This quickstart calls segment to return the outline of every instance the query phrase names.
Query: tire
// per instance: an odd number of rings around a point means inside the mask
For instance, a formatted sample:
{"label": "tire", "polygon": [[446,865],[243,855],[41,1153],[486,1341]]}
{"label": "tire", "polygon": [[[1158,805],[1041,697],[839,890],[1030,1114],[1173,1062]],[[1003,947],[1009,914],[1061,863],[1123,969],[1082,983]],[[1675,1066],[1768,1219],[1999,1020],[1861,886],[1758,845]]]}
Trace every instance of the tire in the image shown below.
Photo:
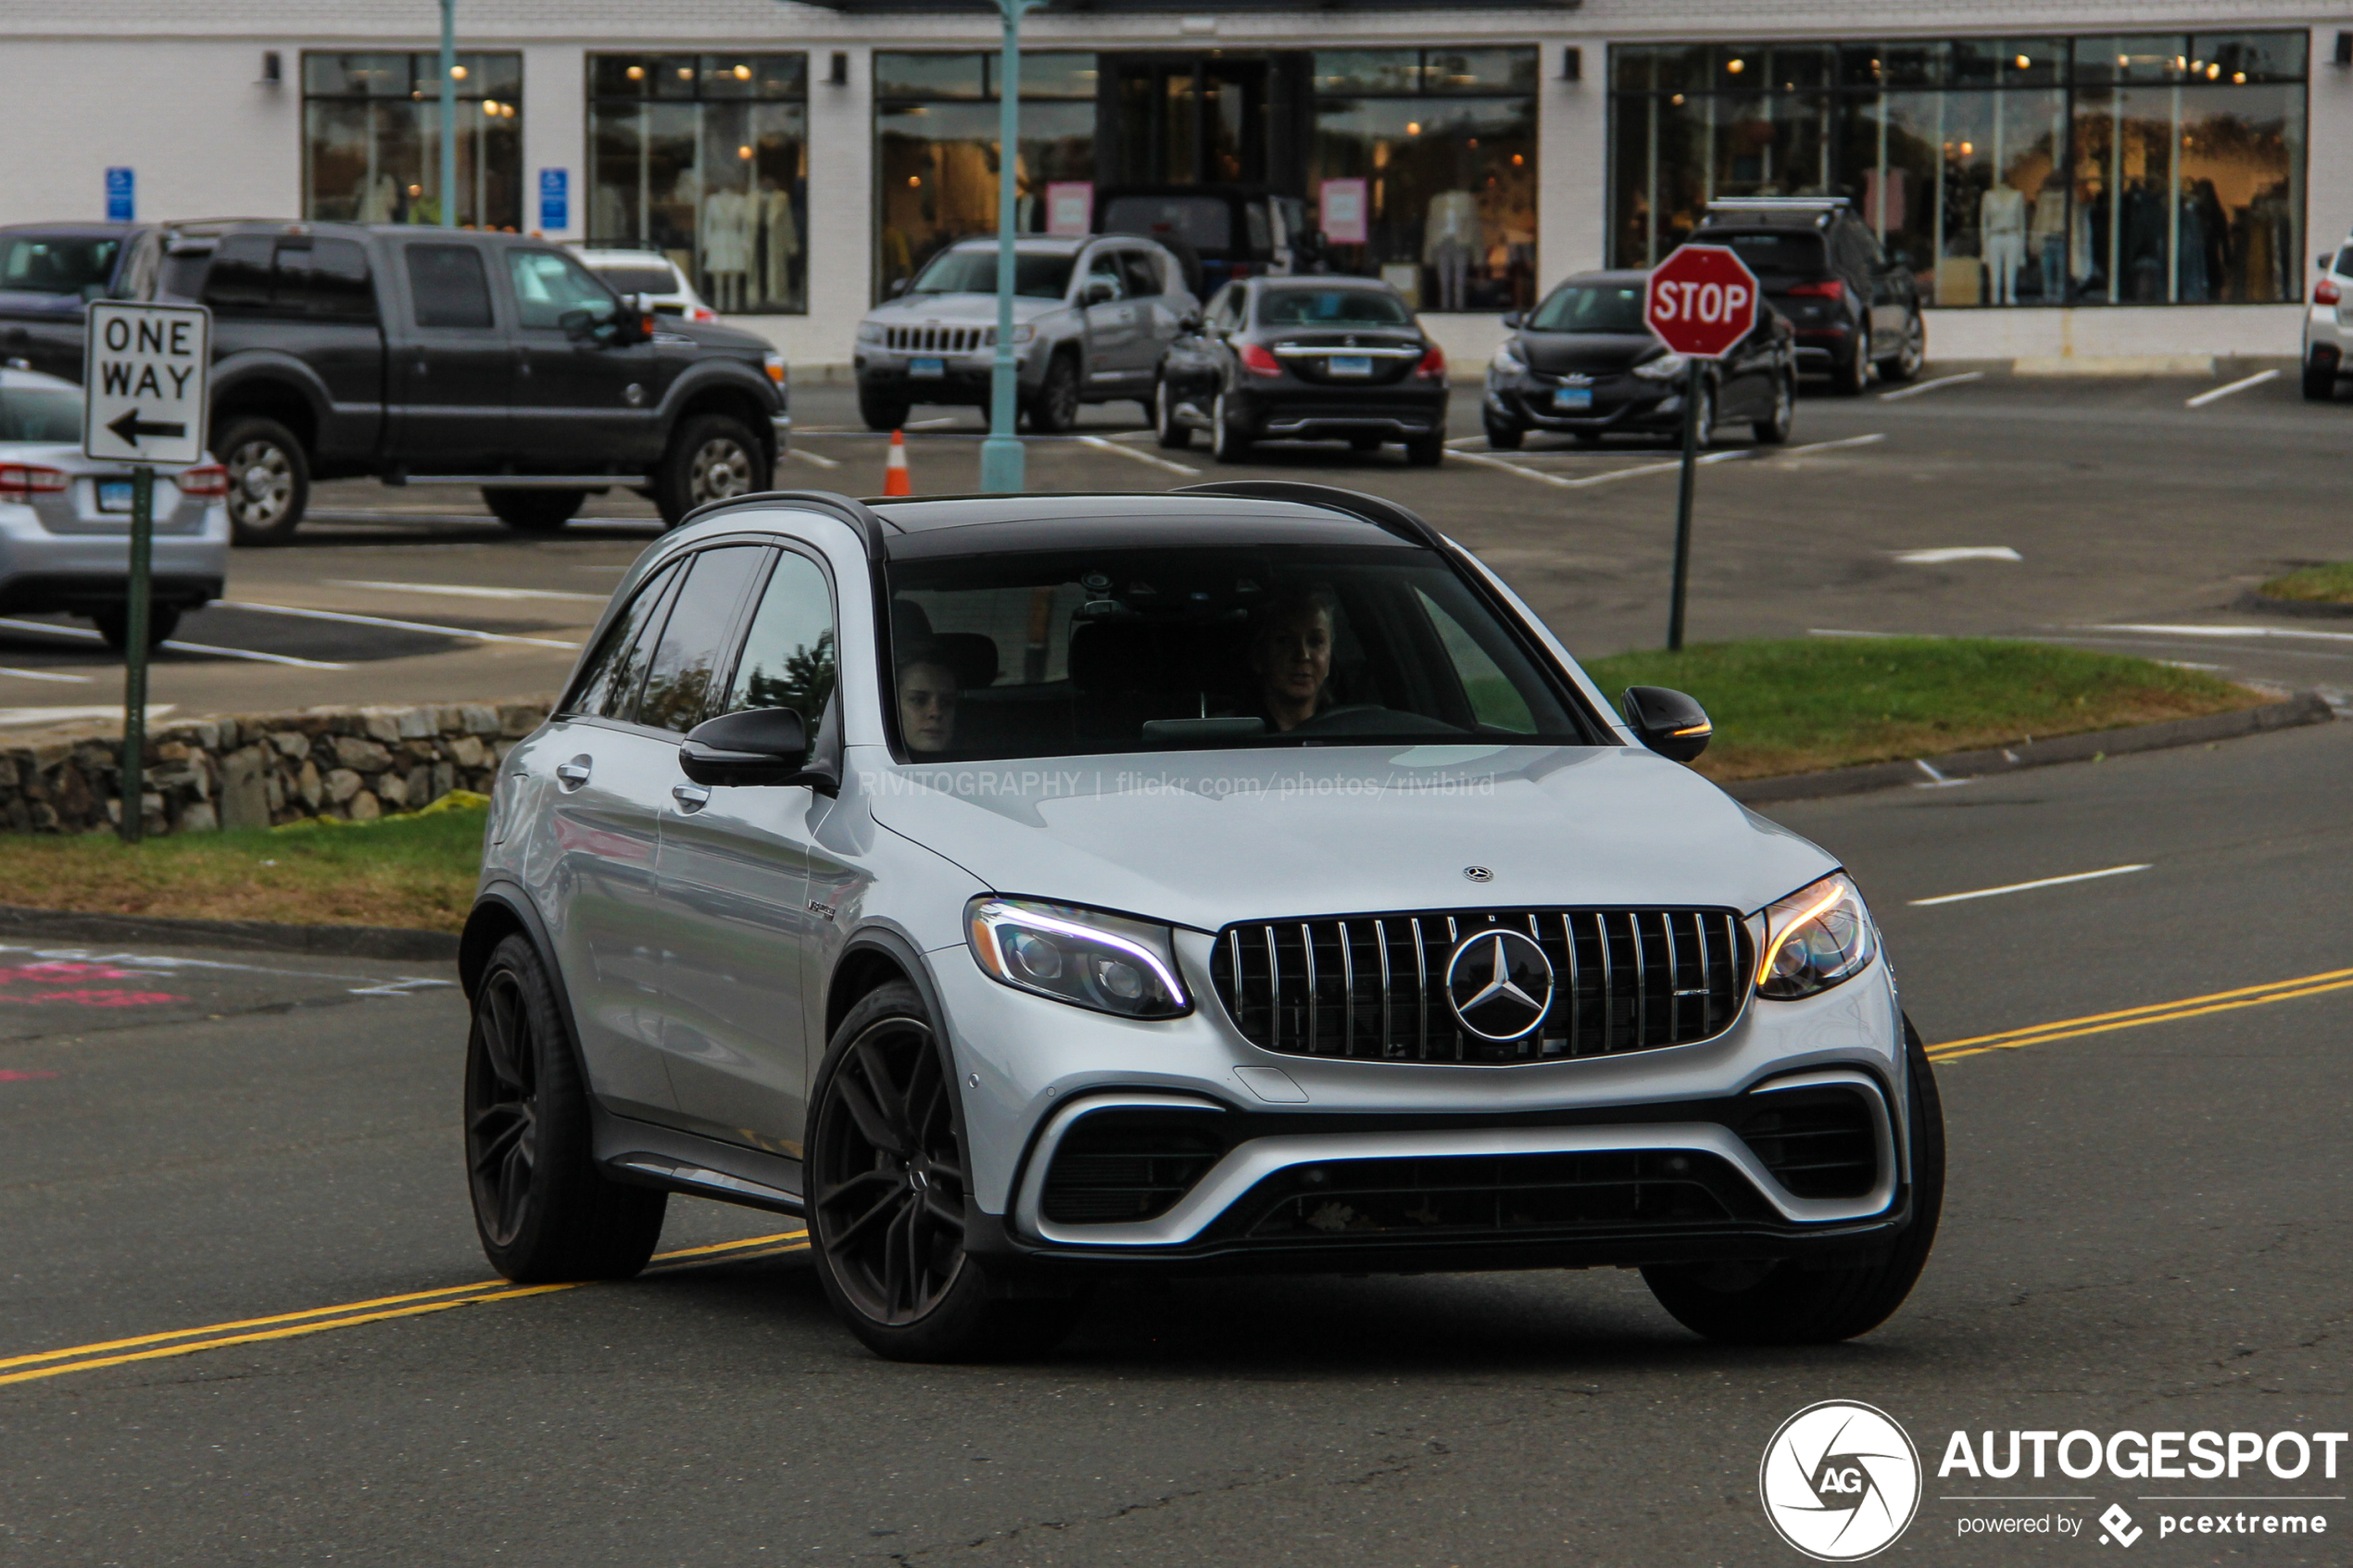
{"label": "tire", "polygon": [[912,403],[907,399],[871,392],[861,386],[858,395],[858,403],[861,418],[869,430],[877,433],[887,433],[903,428],[912,410]]}
{"label": "tire", "polygon": [[503,1276],[520,1283],[627,1278],[641,1271],[659,1241],[668,1198],[662,1191],[608,1181],[593,1163],[588,1091],[563,1027],[558,1001],[535,950],[526,938],[516,934],[495,947],[477,986],[467,1051],[464,1097],[467,1170],[479,1236],[487,1260]]}
{"label": "tire", "polygon": [[310,482],[307,456],[299,441],[279,421],[257,416],[234,417],[212,439],[212,448],[229,472],[227,503],[233,544],[249,546],[278,545],[290,541],[307,509]]}
{"label": "tire", "polygon": [[1852,353],[1845,362],[1835,367],[1833,381],[1834,390],[1841,395],[1853,396],[1859,395],[1867,390],[1871,377],[1873,365],[1870,356],[1870,337],[1869,329],[1866,325],[1858,330]]}
{"label": "tire", "polygon": [[1767,418],[1754,422],[1752,429],[1754,439],[1761,445],[1780,445],[1786,443],[1793,429],[1796,389],[1794,373],[1777,378],[1773,410]]}
{"label": "tire", "polygon": [[772,477],[765,450],[747,426],[731,415],[705,414],[686,419],[676,430],[654,479],[654,498],[666,528],[675,528],[692,509],[708,502],[768,490]]}
{"label": "tire", "polygon": [[1435,468],[1441,465],[1445,456],[1445,433],[1443,425],[1422,435],[1408,439],[1404,445],[1408,466]]}
{"label": "tire", "polygon": [[1028,412],[1031,432],[1043,434],[1065,433],[1076,426],[1080,404],[1079,372],[1076,360],[1069,354],[1058,354],[1050,363],[1042,384],[1030,402]]}
{"label": "tire", "polygon": [[2315,352],[2306,358],[2302,372],[2302,395],[2308,401],[2334,401],[2340,361]]}
{"label": "tire", "polygon": [[1522,448],[1526,433],[1523,428],[1516,425],[1503,425],[1491,421],[1484,421],[1484,433],[1491,448],[1495,450],[1516,451]]}
{"label": "tire", "polygon": [[1213,456],[1220,463],[1232,464],[1247,460],[1253,444],[1252,436],[1239,430],[1231,420],[1226,394],[1220,390],[1214,401],[1211,413],[1211,433]]}
{"label": "tire", "polygon": [[1915,380],[1925,364],[1925,323],[1916,309],[1907,318],[1904,336],[1895,355],[1878,363],[1879,379],[1888,383],[1905,383]]}
{"label": "tire", "polygon": [[543,534],[560,532],[579,512],[588,495],[585,490],[547,490],[484,487],[483,494],[486,508],[505,525],[522,533]]}
{"label": "tire", "polygon": [[[107,646],[118,653],[127,651],[131,644],[128,606],[108,606],[91,612],[91,617]],[[157,647],[175,634],[182,613],[180,606],[151,603],[149,608],[147,645],[150,649]]]}
{"label": "tire", "polygon": [[1175,399],[1164,378],[1156,382],[1152,418],[1158,445],[1164,450],[1179,451],[1190,448],[1192,431],[1176,419]]}
{"label": "tire", "polygon": [[953,1066],[918,992],[904,981],[882,985],[854,1005],[834,1034],[813,1090],[807,1173],[812,1263],[829,1300],[849,1331],[877,1355],[901,1361],[955,1361],[1044,1352],[1069,1332],[1084,1304],[1077,1297],[999,1296],[982,1266],[963,1248],[969,1183]]}
{"label": "tire", "polygon": [[1642,1276],[1662,1306],[1683,1325],[1709,1339],[1740,1344],[1823,1344],[1852,1338],[1877,1327],[1900,1307],[1916,1283],[1933,1245],[1944,1193],[1945,1151],[1940,1097],[1919,1037],[1906,1017],[1904,1027],[1914,1144],[1910,1221],[1882,1256],[1841,1268],[1807,1269],[1794,1261],[1645,1267]]}

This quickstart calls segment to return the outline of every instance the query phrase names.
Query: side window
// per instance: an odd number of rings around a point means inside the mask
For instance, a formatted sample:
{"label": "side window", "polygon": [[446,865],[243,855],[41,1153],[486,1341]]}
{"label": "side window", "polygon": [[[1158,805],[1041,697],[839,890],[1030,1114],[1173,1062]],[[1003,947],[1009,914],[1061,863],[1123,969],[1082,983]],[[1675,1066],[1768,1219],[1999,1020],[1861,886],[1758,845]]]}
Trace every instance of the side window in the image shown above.
{"label": "side window", "polygon": [[1520,734],[1533,734],[1538,727],[1527,701],[1500,666],[1446,610],[1417,588],[1416,595],[1442,645],[1478,723],[1483,727]]}
{"label": "side window", "polygon": [[788,550],[780,552],[762,597],[752,620],[724,703],[712,711],[730,712],[751,709],[790,708],[799,712],[812,738],[837,680],[836,637],[833,609],[827,579],[813,560]]}
{"label": "side window", "polygon": [[692,557],[647,671],[646,683],[636,707],[635,722],[682,734],[702,719],[713,674],[725,652],[736,606],[767,549],[761,546],[732,546],[705,550]]}
{"label": "side window", "polygon": [[1244,206],[1245,227],[1252,256],[1257,257],[1270,255],[1273,248],[1272,235],[1266,209],[1263,203],[1252,201]]}
{"label": "side window", "polygon": [[1090,259],[1081,295],[1083,303],[1106,303],[1101,284],[1108,284],[1108,302],[1122,301],[1128,295],[1121,274],[1117,252],[1098,251]]}
{"label": "side window", "polygon": [[472,245],[410,244],[405,250],[415,325],[421,328],[488,329],[494,323],[486,272],[479,251]]}
{"label": "side window", "polygon": [[583,671],[575,695],[565,709],[570,715],[623,718],[634,697],[650,651],[651,634],[648,628],[661,625],[659,612],[678,575],[675,565],[665,567],[643,586],[613,622]]}
{"label": "side window", "polygon": [[272,237],[267,234],[233,233],[221,237],[212,257],[204,286],[203,303],[224,314],[258,314],[268,310],[271,294]]}
{"label": "side window", "polygon": [[510,275],[518,306],[520,325],[526,329],[557,329],[568,312],[585,311],[597,320],[610,319],[616,307],[614,295],[573,258],[556,252],[517,249],[508,254]]}
{"label": "side window", "polygon": [[271,303],[275,313],[312,319],[373,322],[377,315],[365,250],[356,242],[339,239],[321,239],[280,243],[276,255]]}
{"label": "side window", "polygon": [[1149,253],[1138,251],[1120,252],[1120,259],[1130,297],[1152,299],[1167,292],[1163,280],[1157,257]]}

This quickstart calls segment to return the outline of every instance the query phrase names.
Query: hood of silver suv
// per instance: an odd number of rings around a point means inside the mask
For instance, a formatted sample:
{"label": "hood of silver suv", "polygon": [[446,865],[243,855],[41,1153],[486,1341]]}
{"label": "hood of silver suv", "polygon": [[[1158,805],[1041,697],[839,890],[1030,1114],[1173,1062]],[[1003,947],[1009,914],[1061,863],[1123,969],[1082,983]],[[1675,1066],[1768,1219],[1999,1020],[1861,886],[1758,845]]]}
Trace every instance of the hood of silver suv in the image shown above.
{"label": "hood of silver suv", "polygon": [[[894,325],[942,323],[994,325],[997,318],[997,302],[995,295],[958,293],[903,296],[872,309],[864,320]],[[1063,300],[1016,296],[1013,304],[1016,322],[1029,321],[1066,307]]]}
{"label": "hood of silver suv", "polygon": [[1690,770],[1641,749],[1463,746],[1184,753],[890,767],[864,781],[879,822],[955,861],[1000,892],[1118,910],[1213,932],[1232,921],[1433,909],[1575,906],[1718,906],[1752,911],[1836,868],[1836,861],[1807,841],[1748,811]]}

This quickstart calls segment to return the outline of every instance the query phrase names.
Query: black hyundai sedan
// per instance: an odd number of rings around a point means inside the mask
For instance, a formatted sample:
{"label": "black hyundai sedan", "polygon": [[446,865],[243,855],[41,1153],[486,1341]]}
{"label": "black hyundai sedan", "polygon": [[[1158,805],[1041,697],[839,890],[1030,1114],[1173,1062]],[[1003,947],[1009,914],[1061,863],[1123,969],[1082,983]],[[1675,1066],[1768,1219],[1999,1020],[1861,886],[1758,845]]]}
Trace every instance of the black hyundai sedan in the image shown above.
{"label": "black hyundai sedan", "polygon": [[[1647,272],[1626,270],[1584,273],[1569,277],[1526,315],[1504,318],[1511,333],[1488,365],[1482,412],[1486,435],[1491,447],[1516,450],[1530,431],[1561,433],[1591,444],[1610,433],[1680,434],[1684,425],[1688,360],[1666,348],[1642,320]],[[1796,378],[1795,343],[1789,321],[1761,301],[1755,328],[1726,358],[1703,369],[1699,439],[1705,445],[1716,427],[1728,422],[1748,422],[1759,443],[1786,442],[1793,420]]]}
{"label": "black hyundai sedan", "polygon": [[1182,450],[1197,430],[1207,432],[1217,461],[1239,462],[1261,440],[1344,440],[1362,452],[1402,441],[1410,463],[1434,467],[1443,458],[1448,395],[1445,358],[1398,291],[1374,280],[1315,277],[1237,280],[1219,289],[1199,320],[1185,322],[1164,358],[1155,389],[1155,421],[1161,446]]}

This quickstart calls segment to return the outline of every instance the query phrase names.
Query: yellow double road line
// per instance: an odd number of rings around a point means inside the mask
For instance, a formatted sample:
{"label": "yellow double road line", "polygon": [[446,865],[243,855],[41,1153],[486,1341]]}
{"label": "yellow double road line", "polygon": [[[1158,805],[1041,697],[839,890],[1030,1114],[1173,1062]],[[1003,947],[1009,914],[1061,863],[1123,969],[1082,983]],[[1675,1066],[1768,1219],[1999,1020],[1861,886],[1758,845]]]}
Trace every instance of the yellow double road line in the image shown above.
{"label": "yellow double road line", "polygon": [[[334,1306],[88,1344],[61,1349],[0,1358],[0,1386],[236,1346],[288,1338],[470,1306],[575,1289],[587,1281],[517,1286],[498,1279],[432,1290],[401,1294]],[[806,1230],[677,1249],[654,1256],[648,1272],[661,1272],[791,1254],[807,1249]]]}
{"label": "yellow double road line", "polygon": [[1945,1042],[1927,1047],[1931,1060],[1944,1061],[1994,1051],[2011,1049],[2284,1001],[2353,988],[2353,969],[2342,969],[2267,984]]}

